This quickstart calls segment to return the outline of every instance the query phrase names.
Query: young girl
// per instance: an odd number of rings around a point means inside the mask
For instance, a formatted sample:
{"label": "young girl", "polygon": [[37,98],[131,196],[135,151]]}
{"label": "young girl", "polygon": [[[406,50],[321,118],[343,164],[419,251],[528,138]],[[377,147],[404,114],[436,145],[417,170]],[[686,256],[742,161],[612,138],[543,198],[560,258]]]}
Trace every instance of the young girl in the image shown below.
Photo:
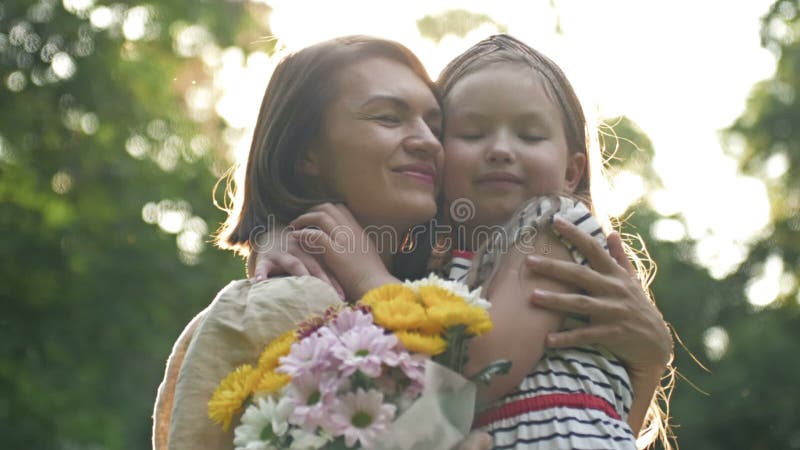
{"label": "young girl", "polygon": [[[567,239],[557,239],[558,227],[549,226],[557,216],[587,230],[607,250],[601,226],[583,204],[568,197],[576,196],[591,205],[588,159],[588,132],[583,112],[571,85],[555,63],[518,40],[504,34],[485,39],[455,59],[445,68],[438,82],[444,105],[445,119],[444,143],[446,155],[444,191],[446,205],[468,198],[474,210],[469,220],[456,224],[456,259],[450,266],[450,278],[465,280],[474,287],[482,284],[493,305],[490,312],[497,327],[471,346],[471,367],[479,368],[494,359],[507,357],[515,363],[510,374],[494,381],[484,394],[487,400],[500,400],[476,419],[476,425],[492,434],[495,448],[635,448],[635,437],[626,421],[632,405],[631,381],[623,365],[607,351],[598,346],[544,350],[544,335],[562,326],[563,316],[544,309],[532,309],[517,299],[533,289],[580,295],[575,286],[525,274],[521,269],[525,256],[535,252],[547,258],[588,262]],[[485,229],[508,222],[501,233],[487,243]],[[467,274],[472,252],[482,245],[478,265]],[[562,194],[558,196],[535,197],[544,194]]]}
{"label": "young girl", "polygon": [[[581,211],[579,205],[558,199],[558,210],[525,214],[525,218],[513,213],[529,199],[544,194],[574,195],[591,205],[586,122],[576,95],[556,64],[515,39],[500,34],[482,41],[454,60],[442,73],[439,83],[445,110],[444,144],[446,157],[444,187],[446,207],[466,198],[475,209],[468,221],[456,222],[455,240],[458,244],[453,256],[461,257],[452,266],[451,276],[462,279],[473,251],[480,248],[487,226],[499,226],[513,216],[520,236],[538,233],[533,243],[541,258],[540,269],[565,267],[555,260],[585,260],[557,237],[554,231],[575,238],[574,225],[548,225],[555,212],[569,216]],[[520,301],[536,288],[549,290],[536,294],[536,301],[549,306],[566,295],[580,295],[576,286],[587,288],[585,277],[594,280],[600,276],[582,274],[558,283],[552,270],[547,277],[532,274],[524,268],[525,259],[533,250],[517,246],[504,255],[496,254],[478,267],[471,283],[487,286],[496,330],[473,343],[472,368],[505,355],[515,363],[510,375],[496,379],[482,395],[489,401],[500,400],[475,423],[492,434],[496,448],[634,448],[632,428],[638,430],[651,397],[663,370],[663,365],[644,381],[629,379],[624,367],[611,354],[596,347],[545,351],[545,335],[561,328],[564,317],[547,309],[533,308]],[[324,220],[306,215],[292,223],[296,226],[314,225],[324,232],[339,222],[331,214]],[[350,261],[339,253],[329,251],[321,257],[336,277]],[[625,271],[613,263],[598,268],[593,254],[586,255],[597,271]],[[580,226],[596,223],[587,210],[573,220]],[[632,390],[637,392],[638,405],[632,403]],[[560,270],[564,274],[575,274],[575,270]],[[594,236],[604,243],[601,231]],[[594,250],[603,252],[600,242]],[[320,231],[307,232],[318,237]]]}

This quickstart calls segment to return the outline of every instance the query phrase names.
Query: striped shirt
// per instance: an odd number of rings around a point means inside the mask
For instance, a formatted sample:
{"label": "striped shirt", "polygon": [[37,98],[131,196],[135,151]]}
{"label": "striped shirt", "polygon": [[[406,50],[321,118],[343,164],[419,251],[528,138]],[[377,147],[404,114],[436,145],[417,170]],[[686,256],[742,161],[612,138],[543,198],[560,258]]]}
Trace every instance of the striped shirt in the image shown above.
{"label": "striped shirt", "polygon": [[[520,384],[516,391],[500,400],[477,416],[473,427],[491,433],[494,449],[635,449],[635,437],[626,421],[632,402],[633,395],[628,374],[617,358],[600,346],[584,346],[561,349],[549,349]],[[583,204],[562,197],[557,214],[574,223],[601,242],[607,248],[604,235],[599,224]],[[470,252],[454,252],[449,269],[450,280],[464,281],[472,263]],[[560,236],[575,261],[581,264],[588,264],[586,258],[569,242]],[[565,328],[571,328],[585,325],[586,318],[573,317],[565,320]],[[524,220],[540,221],[541,217],[533,215]],[[539,207],[535,213],[543,214]]]}

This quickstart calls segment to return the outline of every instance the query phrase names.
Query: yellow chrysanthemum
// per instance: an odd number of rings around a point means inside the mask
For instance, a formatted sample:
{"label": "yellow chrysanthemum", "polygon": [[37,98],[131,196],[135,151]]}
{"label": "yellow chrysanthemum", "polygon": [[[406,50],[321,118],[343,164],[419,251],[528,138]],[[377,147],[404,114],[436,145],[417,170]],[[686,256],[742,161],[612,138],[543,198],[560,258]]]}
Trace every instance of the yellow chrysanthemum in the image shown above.
{"label": "yellow chrysanthemum", "polygon": [[409,351],[434,356],[443,353],[447,347],[446,341],[441,336],[424,334],[406,331],[399,331],[394,333],[399,340]]}
{"label": "yellow chrysanthemum", "polygon": [[260,374],[253,366],[247,364],[239,367],[229,374],[219,385],[213,395],[208,404],[208,410],[209,418],[215,422],[222,424],[223,429],[227,431],[235,414],[240,411],[245,401],[251,394]]}
{"label": "yellow chrysanthemum", "polygon": [[359,303],[373,307],[377,304],[394,299],[400,299],[414,302],[417,301],[417,294],[410,288],[400,284],[389,284],[371,290],[366,293],[359,302]]}
{"label": "yellow chrysanthemum", "polygon": [[473,323],[469,325],[467,329],[467,333],[473,336],[479,336],[493,329],[493,324],[489,315],[487,311],[479,307],[475,309],[479,309],[482,313],[475,313],[476,319]]}
{"label": "yellow chrysanthemum", "polygon": [[376,324],[390,330],[409,330],[418,328],[422,323],[427,321],[425,309],[419,304],[414,301],[401,297],[396,297],[389,300],[376,303],[372,306],[372,313]]}
{"label": "yellow chrysanthemum", "polygon": [[279,358],[288,355],[292,345],[296,340],[296,335],[295,330],[290,330],[275,339],[268,344],[260,356],[258,363],[258,369],[263,372],[273,371],[279,365]]}
{"label": "yellow chrysanthemum", "polygon": [[427,312],[430,320],[440,325],[444,330],[459,325],[463,325],[474,330],[483,332],[487,331],[485,322],[489,321],[489,327],[491,327],[491,320],[487,311],[482,308],[463,304],[446,302],[428,308]]}
{"label": "yellow chrysanthemum", "polygon": [[428,307],[430,307],[442,304],[462,304],[466,305],[465,299],[449,290],[435,285],[419,286],[419,293],[422,303]]}
{"label": "yellow chrysanthemum", "polygon": [[290,382],[291,378],[288,374],[280,373],[273,371],[266,371],[262,373],[260,378],[256,384],[253,393],[271,394],[277,391]]}

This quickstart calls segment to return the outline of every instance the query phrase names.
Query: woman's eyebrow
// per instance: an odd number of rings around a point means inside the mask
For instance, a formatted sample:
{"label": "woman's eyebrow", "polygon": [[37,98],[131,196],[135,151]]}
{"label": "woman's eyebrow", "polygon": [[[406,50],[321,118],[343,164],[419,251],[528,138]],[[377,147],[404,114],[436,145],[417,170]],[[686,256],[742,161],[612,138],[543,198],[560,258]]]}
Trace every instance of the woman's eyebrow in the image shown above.
{"label": "woman's eyebrow", "polygon": [[[390,95],[375,95],[370,97],[360,105],[359,109],[365,109],[377,103],[381,103],[385,102],[391,104],[392,107],[402,111],[409,111],[413,109],[407,101],[402,98]],[[434,120],[438,119],[441,120],[442,112],[438,106],[433,106],[422,114],[428,120]]]}
{"label": "woman's eyebrow", "polygon": [[401,98],[395,96],[389,95],[375,95],[370,97],[364,102],[360,105],[360,109],[368,107],[376,103],[380,103],[385,102],[390,103],[394,107],[400,109],[406,110],[411,109],[409,104]]}

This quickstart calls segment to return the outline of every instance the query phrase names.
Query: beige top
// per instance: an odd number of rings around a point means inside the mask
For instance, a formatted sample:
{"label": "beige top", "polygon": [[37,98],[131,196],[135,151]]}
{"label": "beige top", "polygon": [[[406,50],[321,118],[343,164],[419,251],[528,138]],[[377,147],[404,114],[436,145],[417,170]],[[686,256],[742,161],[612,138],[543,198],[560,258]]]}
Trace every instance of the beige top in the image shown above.
{"label": "beige top", "polygon": [[164,379],[159,387],[154,409],[153,446],[154,450],[214,450],[233,449],[233,431],[225,432],[208,418],[207,404],[220,381],[238,365],[255,363],[266,344],[308,317],[322,313],[329,306],[341,303],[337,293],[328,285],[313,277],[285,277],[254,284],[247,280],[233,281],[221,290],[209,306],[190,321],[175,343],[167,363]]}

